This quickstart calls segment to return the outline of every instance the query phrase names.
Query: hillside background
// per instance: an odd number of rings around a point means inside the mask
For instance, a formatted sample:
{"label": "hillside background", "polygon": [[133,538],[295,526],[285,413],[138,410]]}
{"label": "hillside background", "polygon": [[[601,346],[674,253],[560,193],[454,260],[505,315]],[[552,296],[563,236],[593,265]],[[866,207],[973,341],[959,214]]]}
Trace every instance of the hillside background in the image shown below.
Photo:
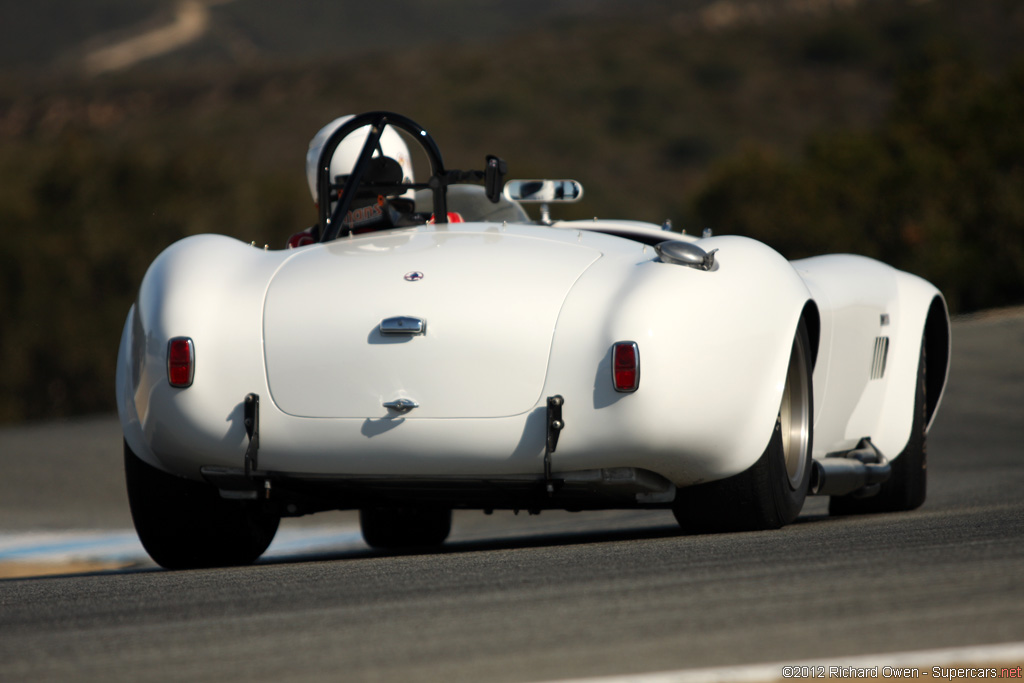
{"label": "hillside background", "polygon": [[560,217],[607,216],[673,222],[675,229],[751,235],[793,258],[834,250],[866,254],[929,278],[943,289],[955,313],[1023,302],[1024,296],[1024,5],[1014,0],[522,0],[515,2],[451,0],[370,3],[314,1],[0,0],[0,359],[0,423],[113,410],[114,362],[122,323],[147,266],[163,247],[190,233],[218,232],[276,247],[315,219],[302,168],[309,137],[334,116],[373,109],[396,110],[429,127],[451,168],[478,167],[489,152],[507,159],[512,177],[573,177],[585,184],[586,201],[562,210]]}

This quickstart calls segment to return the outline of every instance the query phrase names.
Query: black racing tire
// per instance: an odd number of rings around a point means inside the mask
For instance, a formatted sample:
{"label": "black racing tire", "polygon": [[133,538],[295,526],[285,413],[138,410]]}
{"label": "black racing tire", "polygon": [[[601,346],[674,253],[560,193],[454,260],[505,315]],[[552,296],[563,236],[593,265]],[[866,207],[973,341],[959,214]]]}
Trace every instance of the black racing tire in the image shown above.
{"label": "black racing tire", "polygon": [[386,550],[431,548],[442,545],[451,531],[452,510],[444,508],[420,507],[410,508],[369,508],[360,510],[360,524],[363,537],[366,543],[373,548]]}
{"label": "black racing tire", "polygon": [[124,459],[127,490],[134,525],[144,548],[156,563],[167,569],[188,569],[252,564],[266,549],[276,534],[281,514],[263,501],[240,501],[223,499],[214,486],[165,473],[143,461],[124,443]]}
{"label": "black racing tire", "polygon": [[862,498],[847,496],[832,496],[829,502],[829,514],[835,516],[905,511],[917,509],[925,502],[927,491],[927,446],[926,389],[927,359],[925,342],[922,341],[918,368],[912,427],[909,441],[898,456],[891,461],[891,474],[889,479],[881,485],[880,491],[874,496]]}
{"label": "black racing tire", "polygon": [[806,325],[801,319],[794,340],[779,415],[766,449],[753,466],[738,475],[725,479],[679,490],[672,510],[682,529],[688,533],[705,533],[776,529],[792,522],[799,514],[807,496],[812,468],[813,409],[812,372],[812,353]]}

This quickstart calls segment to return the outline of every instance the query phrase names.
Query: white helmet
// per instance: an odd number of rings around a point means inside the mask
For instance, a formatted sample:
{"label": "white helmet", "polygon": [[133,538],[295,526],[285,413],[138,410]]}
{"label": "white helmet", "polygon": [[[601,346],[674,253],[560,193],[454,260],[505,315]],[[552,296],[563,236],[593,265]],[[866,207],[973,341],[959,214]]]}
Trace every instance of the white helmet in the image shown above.
{"label": "white helmet", "polygon": [[[339,176],[349,174],[354,167],[369,134],[369,124],[354,131],[343,139],[336,149],[331,160],[330,173],[332,182]],[[352,118],[352,114],[337,118],[324,127],[311,139],[306,157],[306,171],[308,183],[313,200],[317,202],[317,173],[320,155],[324,145],[330,135]],[[391,127],[385,127],[380,139],[380,149],[384,155],[397,161],[403,170],[404,183],[414,182],[413,168],[408,147],[400,134]],[[412,198],[414,192],[410,189],[403,197]]]}

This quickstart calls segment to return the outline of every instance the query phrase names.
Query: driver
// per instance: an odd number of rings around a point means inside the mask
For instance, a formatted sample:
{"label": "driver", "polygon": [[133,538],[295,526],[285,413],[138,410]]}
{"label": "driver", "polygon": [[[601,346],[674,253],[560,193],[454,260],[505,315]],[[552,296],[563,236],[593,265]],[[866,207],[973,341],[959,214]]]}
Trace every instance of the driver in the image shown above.
{"label": "driver", "polygon": [[[373,193],[360,193],[354,198],[347,214],[343,220],[343,226],[350,227],[355,234],[394,227],[400,223],[402,217],[413,210],[413,190],[398,196],[386,196]],[[387,126],[381,136],[378,147],[364,175],[369,182],[391,184],[412,183],[414,178],[409,149],[399,133]],[[365,126],[348,135],[336,148],[330,163],[330,175],[340,184],[355,166],[369,133],[369,126]],[[306,175],[313,201],[317,203],[317,168],[323,146],[332,133],[351,119],[351,114],[337,118],[325,126],[312,138],[306,157]],[[286,247],[292,248],[315,243],[320,239],[320,225],[315,225],[291,236]]]}

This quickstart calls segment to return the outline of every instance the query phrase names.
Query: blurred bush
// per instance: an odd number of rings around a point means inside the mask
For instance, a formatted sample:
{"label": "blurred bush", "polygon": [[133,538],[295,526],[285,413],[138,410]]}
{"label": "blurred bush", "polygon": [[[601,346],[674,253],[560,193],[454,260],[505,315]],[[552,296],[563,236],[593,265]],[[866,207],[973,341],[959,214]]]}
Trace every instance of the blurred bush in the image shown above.
{"label": "blurred bush", "polygon": [[719,165],[694,199],[695,211],[703,222],[723,232],[747,235],[771,244],[789,258],[829,252],[851,252],[869,255],[931,280],[943,291],[953,312],[1024,302],[1024,64],[996,78],[966,63],[943,62],[904,77],[888,116],[876,127],[865,131],[836,133],[815,137],[797,160],[786,159],[764,147],[753,148]]}
{"label": "blurred bush", "polygon": [[282,237],[310,220],[309,202],[295,202],[304,185],[300,169],[243,169],[217,143],[177,146],[172,139],[152,144],[137,140],[114,140],[98,131],[72,127],[65,127],[49,144],[41,145],[31,138],[9,142],[0,159],[0,209],[4,238],[0,243],[0,357],[5,358],[5,372],[0,373],[0,420],[8,421],[111,409],[116,352],[125,316],[148,264],[164,247],[190,233],[219,232],[257,240]]}

